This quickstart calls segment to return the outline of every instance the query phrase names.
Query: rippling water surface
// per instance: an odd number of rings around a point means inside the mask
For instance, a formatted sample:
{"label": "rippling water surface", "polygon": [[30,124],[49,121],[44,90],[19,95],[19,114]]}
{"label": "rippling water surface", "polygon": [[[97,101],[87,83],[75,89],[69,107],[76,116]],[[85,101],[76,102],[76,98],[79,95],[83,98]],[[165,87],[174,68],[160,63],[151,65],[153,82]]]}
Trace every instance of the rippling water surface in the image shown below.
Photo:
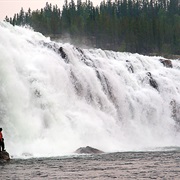
{"label": "rippling water surface", "polygon": [[73,156],[67,157],[45,158],[19,159],[13,159],[8,163],[0,165],[0,175],[1,179],[67,179],[71,180],[82,179],[96,179],[100,180],[107,179],[176,179],[180,179],[180,151],[165,151],[163,152],[128,152],[114,153],[98,155],[93,155]]}

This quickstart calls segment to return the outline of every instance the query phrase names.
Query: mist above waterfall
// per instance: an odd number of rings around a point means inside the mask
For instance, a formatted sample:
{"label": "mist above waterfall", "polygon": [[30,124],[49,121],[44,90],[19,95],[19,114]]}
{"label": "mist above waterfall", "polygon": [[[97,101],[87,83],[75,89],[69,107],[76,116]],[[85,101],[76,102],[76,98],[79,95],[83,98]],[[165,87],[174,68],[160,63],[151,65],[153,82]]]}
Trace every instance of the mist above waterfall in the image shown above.
{"label": "mist above waterfall", "polygon": [[65,44],[54,42],[40,34],[30,29],[10,25],[0,21],[0,125],[3,129],[6,144],[6,148],[11,154],[19,156],[25,153],[29,153],[35,156],[55,156],[73,153],[79,147],[89,145],[107,152],[121,151],[150,150],[154,148],[174,146],[180,146],[180,67],[180,60],[171,60],[172,64],[172,68],[165,67],[161,61],[165,58],[156,56],[152,57],[136,54],[115,52],[111,51],[104,51],[100,49],[81,49],[69,44]]}

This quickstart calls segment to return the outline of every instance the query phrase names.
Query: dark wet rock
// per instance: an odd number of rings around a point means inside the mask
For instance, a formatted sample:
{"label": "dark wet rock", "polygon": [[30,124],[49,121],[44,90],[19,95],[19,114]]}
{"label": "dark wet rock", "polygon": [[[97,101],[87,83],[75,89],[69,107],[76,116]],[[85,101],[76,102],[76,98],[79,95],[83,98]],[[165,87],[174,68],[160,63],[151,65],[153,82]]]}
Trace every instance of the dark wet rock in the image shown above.
{"label": "dark wet rock", "polygon": [[82,49],[78,48],[78,47],[75,48],[82,54],[84,54]]}
{"label": "dark wet rock", "polygon": [[58,50],[61,56],[65,61],[67,63],[69,63],[69,61],[66,53],[64,52],[63,47],[60,47]]}
{"label": "dark wet rock", "polygon": [[36,89],[34,92],[34,95],[39,98],[42,96],[40,91]]}
{"label": "dark wet rock", "polygon": [[64,51],[63,47],[57,47],[59,46],[55,43],[49,42],[45,42],[44,41],[40,42],[41,44],[49,49],[50,49],[59,54],[60,54],[63,59],[64,59],[66,63],[70,63],[69,62],[67,55]]}
{"label": "dark wet rock", "polygon": [[77,52],[78,51],[82,62],[88,66],[96,68],[96,67],[93,61],[88,57],[84,54],[83,50],[77,47],[76,48]]}
{"label": "dark wet rock", "polygon": [[157,83],[153,78],[150,72],[147,73],[147,74],[149,78],[149,82],[151,86],[157,90],[158,90],[158,84]]}
{"label": "dark wet rock", "polygon": [[158,90],[158,85],[156,81],[152,78],[150,78],[149,81],[151,86],[154,88]]}
{"label": "dark wet rock", "polygon": [[127,64],[126,66],[129,72],[134,73],[134,69],[132,65],[129,60],[126,60]]}
{"label": "dark wet rock", "polygon": [[84,147],[81,147],[76,150],[75,153],[82,154],[97,154],[104,153],[104,152],[95,148],[88,146]]}
{"label": "dark wet rock", "polygon": [[58,48],[57,44],[48,42],[41,41],[43,42],[40,42],[41,44],[49,49],[53,50],[54,52],[58,53]]}
{"label": "dark wet rock", "polygon": [[65,59],[66,58],[66,54],[63,49],[64,48],[60,47],[59,50],[60,53],[62,58]]}
{"label": "dark wet rock", "polygon": [[160,59],[160,61],[165,67],[172,68],[173,66],[171,60],[165,59]]}
{"label": "dark wet rock", "polygon": [[0,162],[5,162],[10,160],[10,158],[9,153],[5,151],[1,151],[0,154]]}
{"label": "dark wet rock", "polygon": [[83,87],[81,83],[75,75],[73,71],[71,71],[70,75],[71,81],[74,86],[76,94],[79,96],[81,96],[83,91]]}

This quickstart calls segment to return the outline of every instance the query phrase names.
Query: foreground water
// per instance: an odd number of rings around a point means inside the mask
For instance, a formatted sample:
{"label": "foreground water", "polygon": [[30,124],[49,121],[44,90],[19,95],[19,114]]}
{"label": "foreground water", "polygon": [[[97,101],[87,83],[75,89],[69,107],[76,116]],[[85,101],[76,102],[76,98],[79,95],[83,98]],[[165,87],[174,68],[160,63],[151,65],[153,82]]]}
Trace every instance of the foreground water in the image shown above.
{"label": "foreground water", "polygon": [[13,159],[7,164],[0,164],[0,175],[1,179],[54,179],[67,179],[71,180],[82,179],[96,179],[100,180],[107,179],[165,179],[163,180],[170,179],[176,180],[180,179],[180,150],[176,151],[167,151],[145,152],[129,152],[113,153],[98,155],[69,156],[69,157],[43,158],[21,159]]}

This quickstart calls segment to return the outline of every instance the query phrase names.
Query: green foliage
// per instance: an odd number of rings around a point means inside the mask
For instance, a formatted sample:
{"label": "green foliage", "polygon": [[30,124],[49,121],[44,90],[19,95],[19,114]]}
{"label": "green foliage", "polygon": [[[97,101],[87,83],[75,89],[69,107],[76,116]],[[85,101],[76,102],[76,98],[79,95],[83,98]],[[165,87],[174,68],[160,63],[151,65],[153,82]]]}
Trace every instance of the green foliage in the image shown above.
{"label": "green foliage", "polygon": [[56,6],[47,3],[43,9],[34,11],[30,9],[26,13],[22,8],[18,14],[15,14],[13,18],[6,17],[5,20],[14,25],[22,25],[27,24],[31,26],[36,30],[46,35],[52,34],[61,37],[67,33],[71,36],[71,38],[79,42],[85,37],[94,46],[106,49],[144,53],[163,53],[180,54],[180,5],[179,0],[106,0],[108,1],[103,0],[98,7],[94,7],[92,2],[90,0],[86,0],[86,3],[79,0],[75,4],[74,0],[65,1],[62,11]]}

